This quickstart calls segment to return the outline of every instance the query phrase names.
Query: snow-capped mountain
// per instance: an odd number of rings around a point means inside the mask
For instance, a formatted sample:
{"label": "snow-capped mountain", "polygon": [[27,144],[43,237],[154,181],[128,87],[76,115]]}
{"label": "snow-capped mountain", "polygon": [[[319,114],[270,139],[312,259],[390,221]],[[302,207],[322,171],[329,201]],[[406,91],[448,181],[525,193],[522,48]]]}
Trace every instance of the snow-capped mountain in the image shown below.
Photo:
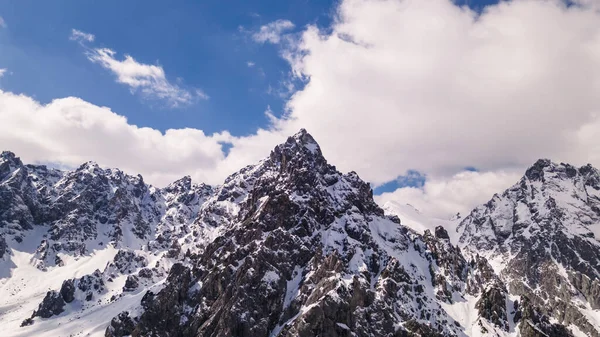
{"label": "snow-capped mountain", "polygon": [[600,336],[600,323],[598,312],[600,304],[600,172],[589,165],[577,168],[567,164],[557,164],[547,160],[538,160],[525,174],[519,182],[500,195],[496,195],[487,203],[476,208],[458,225],[459,246],[471,255],[479,254],[493,261],[494,270],[507,282],[507,289],[512,296],[526,297],[545,314],[566,325],[572,324],[589,336]]}
{"label": "snow-capped mountain", "polygon": [[374,202],[371,188],[353,172],[342,174],[323,157],[319,145],[304,129],[273,149],[269,157],[228,177],[221,186],[194,185],[187,176],[160,190],[145,183],[141,177],[87,163],[70,172],[23,164],[12,152],[0,155],[0,318],[6,336],[294,336],[594,336],[598,335],[598,244],[594,232],[599,224],[599,172],[591,167],[577,169],[544,161],[533,166],[520,183],[460,220],[432,220],[409,206],[387,204],[384,211]]}
{"label": "snow-capped mountain", "polygon": [[[466,217],[447,221],[430,218],[419,213],[409,205],[399,205],[392,202],[383,206],[386,212],[408,220],[402,222],[418,231],[439,224],[450,230],[450,236],[460,248],[465,257],[471,258],[481,256],[486,258],[505,285],[503,290],[506,299],[530,306],[528,315],[534,319],[522,321],[523,310],[516,316],[521,322],[518,327],[521,335],[535,335],[536,331],[551,336],[561,336],[560,325],[567,326],[574,333],[583,336],[598,336],[600,331],[600,284],[599,279],[600,259],[600,172],[589,165],[577,168],[567,164],[557,164],[547,160],[540,160],[527,170],[521,180],[503,193],[494,195],[490,201],[476,208]],[[503,316],[510,317],[512,312],[520,312],[511,305],[500,307]]]}

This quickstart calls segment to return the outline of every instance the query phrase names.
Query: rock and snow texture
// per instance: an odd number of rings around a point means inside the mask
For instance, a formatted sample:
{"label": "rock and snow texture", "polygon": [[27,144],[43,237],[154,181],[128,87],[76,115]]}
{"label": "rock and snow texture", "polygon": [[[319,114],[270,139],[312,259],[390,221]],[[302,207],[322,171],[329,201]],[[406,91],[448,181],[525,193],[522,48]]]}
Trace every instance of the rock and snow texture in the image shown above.
{"label": "rock and snow texture", "polygon": [[326,161],[316,141],[303,129],[273,150],[269,157],[230,176],[221,186],[194,185],[187,176],[160,190],[144,183],[144,179],[88,163],[71,172],[24,164],[13,154],[5,151],[0,157],[0,319],[7,336],[267,336],[598,336],[600,294],[598,252],[600,192],[598,171],[588,166],[578,169],[541,160],[531,168],[521,182],[461,220],[430,219],[410,206],[387,204],[382,210],[373,200],[371,187],[354,173],[342,174]]}
{"label": "rock and snow texture", "polygon": [[589,165],[577,168],[567,164],[557,164],[547,160],[539,160],[528,170],[520,181],[502,194],[497,194],[487,203],[478,207],[462,220],[458,227],[459,245],[471,255],[478,254],[490,259],[495,270],[507,284],[508,291],[513,296],[526,297],[531,305],[538,306],[540,311],[562,324],[575,326],[589,336],[600,336],[600,281],[600,172]]}

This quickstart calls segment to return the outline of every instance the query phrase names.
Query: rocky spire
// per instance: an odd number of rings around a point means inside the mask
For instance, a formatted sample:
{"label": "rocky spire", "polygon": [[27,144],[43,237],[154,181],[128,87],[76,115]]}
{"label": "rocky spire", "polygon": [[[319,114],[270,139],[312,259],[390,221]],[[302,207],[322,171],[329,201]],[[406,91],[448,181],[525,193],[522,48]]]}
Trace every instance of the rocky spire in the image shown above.
{"label": "rocky spire", "polygon": [[7,151],[3,151],[0,155],[0,181],[4,180],[9,174],[19,168],[23,168],[23,164],[19,157],[16,156],[13,152]]}
{"label": "rocky spire", "polygon": [[276,146],[272,151],[269,158],[271,163],[280,167],[280,171],[291,173],[300,169],[322,171],[328,169],[327,162],[323,156],[320,147],[314,139],[305,129],[301,129],[298,133],[288,138],[285,143]]}

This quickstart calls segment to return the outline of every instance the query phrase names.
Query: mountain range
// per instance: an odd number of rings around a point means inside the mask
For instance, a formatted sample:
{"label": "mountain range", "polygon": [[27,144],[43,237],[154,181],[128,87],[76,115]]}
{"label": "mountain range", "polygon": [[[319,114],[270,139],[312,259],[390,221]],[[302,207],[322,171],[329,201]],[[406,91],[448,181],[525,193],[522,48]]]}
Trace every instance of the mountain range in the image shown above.
{"label": "mountain range", "polygon": [[0,324],[3,336],[199,336],[214,337],[237,336],[277,337],[290,336],[387,336],[392,337],[425,336],[600,336],[600,171],[590,166],[576,167],[543,159],[533,164],[519,181],[462,217],[439,219],[427,217],[413,207],[390,202],[381,207],[374,201],[371,187],[354,172],[343,174],[327,162],[314,138],[303,129],[273,149],[268,157],[231,175],[219,187],[193,183],[187,176],[162,189],[149,185],[143,178],[88,162],[71,171],[25,164],[12,152],[0,153]]}

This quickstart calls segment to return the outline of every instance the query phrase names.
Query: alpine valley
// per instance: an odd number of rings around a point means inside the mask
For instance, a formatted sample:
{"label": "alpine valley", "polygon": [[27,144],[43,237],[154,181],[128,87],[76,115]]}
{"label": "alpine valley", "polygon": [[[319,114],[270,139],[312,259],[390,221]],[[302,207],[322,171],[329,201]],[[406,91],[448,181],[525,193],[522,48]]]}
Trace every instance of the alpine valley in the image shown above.
{"label": "alpine valley", "polygon": [[343,174],[325,160],[313,136],[302,130],[273,149],[269,157],[228,177],[220,187],[195,183],[187,176],[162,189],[148,185],[141,176],[130,176],[117,169],[105,169],[90,161],[69,172],[38,165],[26,165],[11,151],[0,154],[0,324],[2,336],[115,336],[214,337],[239,336],[259,337],[442,336],[600,336],[600,172],[589,165],[580,168],[539,159],[519,181],[467,215],[449,220],[427,218],[409,205],[389,203],[381,207],[374,202],[372,188],[354,172]]}

